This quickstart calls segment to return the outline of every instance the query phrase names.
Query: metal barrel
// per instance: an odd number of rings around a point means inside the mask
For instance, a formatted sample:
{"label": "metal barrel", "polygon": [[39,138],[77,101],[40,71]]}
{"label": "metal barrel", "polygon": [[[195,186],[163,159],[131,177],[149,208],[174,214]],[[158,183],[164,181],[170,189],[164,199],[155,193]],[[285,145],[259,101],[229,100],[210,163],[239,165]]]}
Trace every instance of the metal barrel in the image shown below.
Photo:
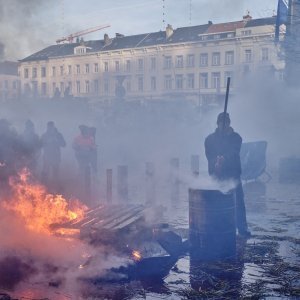
{"label": "metal barrel", "polygon": [[236,231],[235,208],[235,197],[233,193],[224,194],[216,190],[211,190],[189,189],[189,230],[190,252],[192,256],[205,260],[215,260],[231,258],[235,256],[236,252]]}

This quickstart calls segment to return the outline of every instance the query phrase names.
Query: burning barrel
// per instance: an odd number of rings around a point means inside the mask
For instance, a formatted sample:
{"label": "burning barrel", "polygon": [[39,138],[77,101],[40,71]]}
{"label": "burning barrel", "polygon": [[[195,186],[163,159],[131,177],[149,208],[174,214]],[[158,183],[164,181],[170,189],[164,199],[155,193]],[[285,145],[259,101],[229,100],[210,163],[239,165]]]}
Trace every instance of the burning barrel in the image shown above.
{"label": "burning barrel", "polygon": [[189,189],[189,228],[190,254],[195,257],[201,260],[211,260],[224,259],[232,257],[236,254],[236,233],[235,210],[235,198],[233,193],[224,194],[216,190],[209,190]]}

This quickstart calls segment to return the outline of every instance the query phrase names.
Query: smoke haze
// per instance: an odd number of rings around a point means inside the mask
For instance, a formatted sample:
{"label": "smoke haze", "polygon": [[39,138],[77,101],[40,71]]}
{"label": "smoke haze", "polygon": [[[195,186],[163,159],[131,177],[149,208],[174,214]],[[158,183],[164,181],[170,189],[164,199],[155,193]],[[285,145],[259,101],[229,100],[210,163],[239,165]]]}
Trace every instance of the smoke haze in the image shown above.
{"label": "smoke haze", "polygon": [[33,0],[25,0],[27,1],[19,0],[0,0],[0,60],[17,60],[23,58],[25,54],[30,54],[37,51],[46,46],[51,42],[51,36],[53,36],[53,29],[49,28],[45,22],[45,14],[52,11],[48,9],[59,3],[58,0],[47,1]]}

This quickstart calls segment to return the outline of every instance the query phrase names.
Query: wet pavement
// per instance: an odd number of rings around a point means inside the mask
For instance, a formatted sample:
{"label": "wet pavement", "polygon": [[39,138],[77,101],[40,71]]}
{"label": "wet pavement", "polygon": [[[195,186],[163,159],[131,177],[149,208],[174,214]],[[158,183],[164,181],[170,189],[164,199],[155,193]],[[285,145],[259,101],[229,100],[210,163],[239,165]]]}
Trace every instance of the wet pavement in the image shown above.
{"label": "wet pavement", "polygon": [[[253,181],[244,184],[245,200],[249,227],[253,236],[247,240],[237,237],[237,255],[235,259],[227,262],[201,262],[187,254],[179,259],[165,278],[153,280],[148,279],[143,281],[138,280],[106,283],[86,282],[81,289],[81,296],[75,298],[62,292],[55,287],[48,287],[49,293],[44,299],[71,299],[168,299],[269,299],[300,299],[300,293],[300,187],[297,183],[287,184],[282,184],[275,178],[267,183],[260,181]],[[172,207],[165,212],[165,220],[184,239],[188,239],[188,199],[187,186],[180,186],[180,202],[173,203]],[[22,298],[15,299],[34,299],[23,294]],[[42,299],[35,294],[35,299]]]}
{"label": "wet pavement", "polygon": [[[227,262],[201,262],[187,255],[180,258],[166,277],[161,280],[138,281],[94,287],[92,294],[90,286],[85,296],[89,299],[204,299],[300,299],[300,291],[300,187],[297,183],[289,184],[280,184],[277,179],[273,179],[269,182],[255,181],[244,183],[245,199],[247,210],[249,227],[253,236],[247,240],[237,237],[237,255],[235,259]],[[180,205],[174,205],[167,213],[166,221],[184,238],[188,238],[188,200],[186,196],[187,187],[181,187],[182,200]]]}
{"label": "wet pavement", "polygon": [[[237,242],[237,257],[235,261],[229,262],[201,263],[188,255],[179,259],[168,275],[161,282],[151,283],[142,283],[138,289],[129,284],[126,288],[133,293],[123,299],[233,299],[244,298],[259,299],[300,299],[300,293],[300,191],[300,186],[296,184],[280,184],[276,178],[267,183],[260,181],[244,183],[245,199],[247,210],[249,227],[252,233],[252,237],[246,241],[238,237]],[[185,239],[188,226],[188,202],[185,198],[183,205],[173,209],[169,221]]]}

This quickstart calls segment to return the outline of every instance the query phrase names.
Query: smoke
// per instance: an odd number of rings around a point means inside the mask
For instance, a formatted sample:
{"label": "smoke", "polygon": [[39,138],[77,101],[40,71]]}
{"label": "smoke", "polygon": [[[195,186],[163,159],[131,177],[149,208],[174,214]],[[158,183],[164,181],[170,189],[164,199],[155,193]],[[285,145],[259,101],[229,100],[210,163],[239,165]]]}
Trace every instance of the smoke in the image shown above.
{"label": "smoke", "polygon": [[53,33],[51,33],[51,29],[47,24],[46,12],[54,12],[48,9],[58,3],[58,0],[49,1],[31,0],[12,0],[8,1],[4,0],[0,0],[0,60],[18,60],[44,47],[52,41],[54,41]]}
{"label": "smoke", "polygon": [[0,61],[4,60],[4,55],[5,49],[4,44],[0,42]]}
{"label": "smoke", "polygon": [[31,275],[35,273],[35,269],[29,264],[22,261],[19,257],[15,256],[8,256],[3,258],[0,261],[0,285],[6,287],[7,289],[11,289],[15,288],[17,284],[24,280]]}
{"label": "smoke", "polygon": [[[21,101],[15,106],[11,103],[3,107],[1,114],[10,119],[20,132],[26,119],[31,118],[40,134],[44,132],[47,120],[54,120],[59,130],[67,139],[67,147],[63,151],[61,178],[65,191],[74,192],[74,182],[70,180],[76,175],[76,163],[72,147],[72,140],[78,133],[78,124],[86,124],[97,128],[97,141],[99,152],[99,181],[96,188],[100,187],[102,195],[105,195],[106,182],[105,173],[107,168],[113,169],[113,186],[116,187],[116,171],[119,164],[128,166],[129,199],[134,203],[144,203],[145,195],[145,162],[155,163],[156,195],[156,203],[168,207],[170,203],[170,184],[168,176],[170,169],[170,159],[176,157],[180,162],[180,168],[177,174],[181,182],[188,188],[207,189],[218,189],[225,192],[235,186],[234,182],[224,183],[224,186],[217,185],[209,179],[202,176],[195,178],[190,175],[190,156],[198,153],[200,157],[200,173],[206,173],[207,167],[203,144],[206,136],[215,130],[217,114],[224,109],[222,105],[207,112],[201,112],[198,107],[173,99],[173,102],[148,102],[143,104],[127,103],[104,108],[100,105],[77,102],[68,103],[62,100],[42,103]],[[243,138],[244,142],[263,140],[268,141],[267,169],[277,167],[280,157],[299,154],[299,140],[297,135],[300,128],[298,97],[299,91],[288,88],[269,74],[256,72],[240,81],[234,80],[234,94],[230,94],[228,109],[231,116],[232,126]],[[51,275],[54,281],[58,281],[65,287],[76,286],[77,277],[93,276],[102,273],[106,267],[126,264],[126,260],[115,255],[106,255],[113,252],[113,249],[101,248],[96,256],[95,249],[87,249],[80,243],[71,244],[55,238],[42,238],[24,232],[21,225],[2,216],[0,244],[10,249],[20,249],[17,257],[35,257],[34,268],[46,282],[44,269],[45,261],[50,262],[58,269]],[[95,254],[94,258],[87,266],[86,259],[81,256],[85,252]],[[97,204],[103,202],[105,198],[97,198]],[[117,196],[114,192],[112,203],[116,202]],[[33,281],[37,273],[30,273]],[[29,260],[21,260],[26,266]],[[187,189],[182,194],[187,196]],[[188,212],[183,211],[185,218]],[[80,270],[79,265],[85,265]]]}
{"label": "smoke", "polygon": [[199,178],[198,176],[196,177],[190,174],[188,174],[178,173],[177,176],[181,183],[192,189],[209,190],[216,190],[220,191],[225,194],[236,188],[236,187],[238,183],[234,180],[228,180],[220,181],[216,180],[211,177],[203,175],[202,174]]}
{"label": "smoke", "polygon": [[34,291],[34,286],[47,287],[41,296],[46,297],[52,292],[50,286],[73,295],[79,295],[81,292],[81,281],[93,278],[103,277],[107,271],[114,267],[126,266],[129,262],[128,260],[116,255],[114,250],[108,246],[98,247],[92,247],[87,244],[76,239],[69,239],[48,235],[36,233],[27,229],[19,216],[8,213],[5,209],[1,209],[0,216],[0,242],[1,246],[0,257],[0,287],[7,289],[14,289],[16,294],[19,295],[26,289],[30,288]]}
{"label": "smoke", "polygon": [[244,142],[264,140],[268,142],[267,154],[268,166],[272,169],[277,169],[280,158],[288,156],[295,156],[299,155],[299,145],[298,133],[300,129],[298,97],[298,89],[291,88],[285,85],[283,81],[276,80],[270,73],[261,73],[257,72],[239,83],[236,95],[229,105],[229,110],[232,114],[232,124],[242,136]]}

